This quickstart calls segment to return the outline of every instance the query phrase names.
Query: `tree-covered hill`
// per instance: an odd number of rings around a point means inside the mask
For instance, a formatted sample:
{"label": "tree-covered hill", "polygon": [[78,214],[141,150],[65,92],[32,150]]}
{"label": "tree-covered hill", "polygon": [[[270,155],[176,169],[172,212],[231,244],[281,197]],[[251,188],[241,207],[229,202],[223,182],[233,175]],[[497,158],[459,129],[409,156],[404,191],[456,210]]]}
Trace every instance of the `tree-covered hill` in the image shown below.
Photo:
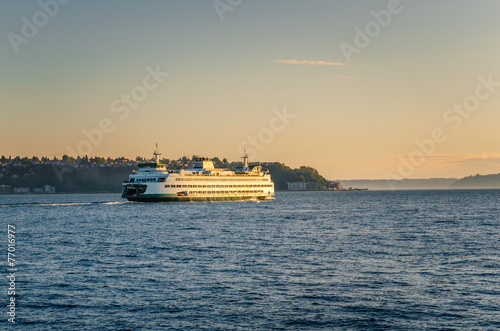
{"label": "tree-covered hill", "polygon": [[53,165],[44,165],[34,165],[28,168],[22,169],[14,169],[11,174],[0,179],[0,184],[9,185],[12,187],[27,187],[31,189],[38,188],[48,185],[56,187],[56,192],[121,192],[121,183],[125,180],[135,167],[131,166],[115,167],[72,168],[67,166]]}
{"label": "tree-covered hill", "polygon": [[278,190],[283,190],[288,189],[287,182],[314,182],[318,183],[318,189],[326,189],[329,185],[329,181],[319,174],[317,170],[311,167],[303,166],[297,169],[293,169],[281,163],[275,162],[277,163],[272,163],[266,164],[265,168],[269,170],[272,178],[275,184],[275,188]]}

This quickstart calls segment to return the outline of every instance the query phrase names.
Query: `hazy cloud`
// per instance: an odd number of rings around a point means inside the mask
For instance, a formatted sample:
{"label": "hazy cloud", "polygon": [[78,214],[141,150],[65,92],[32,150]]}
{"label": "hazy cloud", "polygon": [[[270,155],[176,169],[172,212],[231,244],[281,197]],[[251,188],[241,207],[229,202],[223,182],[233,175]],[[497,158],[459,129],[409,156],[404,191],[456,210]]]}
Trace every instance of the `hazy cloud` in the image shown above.
{"label": "hazy cloud", "polygon": [[500,170],[500,153],[481,153],[479,154],[438,154],[430,155],[426,157],[426,162],[429,164],[458,164],[464,166],[498,166]]}

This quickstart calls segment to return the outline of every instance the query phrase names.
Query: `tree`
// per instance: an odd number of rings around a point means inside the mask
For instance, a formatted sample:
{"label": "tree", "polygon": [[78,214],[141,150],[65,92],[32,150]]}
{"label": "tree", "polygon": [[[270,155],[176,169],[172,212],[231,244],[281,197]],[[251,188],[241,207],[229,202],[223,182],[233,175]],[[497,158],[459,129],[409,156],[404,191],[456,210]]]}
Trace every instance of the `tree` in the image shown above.
{"label": "tree", "polygon": [[63,154],[62,161],[62,162],[73,163],[76,161],[74,158],[69,156],[65,154],[64,156]]}
{"label": "tree", "polygon": [[102,157],[101,157],[95,156],[97,157],[90,158],[90,162],[92,163],[101,164],[101,163],[105,163],[107,161]]}

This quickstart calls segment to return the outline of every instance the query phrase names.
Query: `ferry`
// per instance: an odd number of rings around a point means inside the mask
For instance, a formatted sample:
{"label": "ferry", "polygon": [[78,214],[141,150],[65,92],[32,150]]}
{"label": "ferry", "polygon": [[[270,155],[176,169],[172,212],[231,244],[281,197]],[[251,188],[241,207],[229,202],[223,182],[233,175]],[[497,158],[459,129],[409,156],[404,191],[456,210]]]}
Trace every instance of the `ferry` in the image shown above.
{"label": "ferry", "polygon": [[130,174],[128,180],[122,183],[122,198],[139,202],[205,201],[242,200],[274,200],[274,184],[268,171],[263,171],[261,166],[255,166],[250,169],[248,163],[248,157],[246,152],[243,157],[243,167],[239,172],[221,168],[215,168],[213,162],[207,158],[197,158],[192,169],[167,169],[166,165],[159,162],[158,144],[157,143],[152,162],[139,164],[139,169]]}

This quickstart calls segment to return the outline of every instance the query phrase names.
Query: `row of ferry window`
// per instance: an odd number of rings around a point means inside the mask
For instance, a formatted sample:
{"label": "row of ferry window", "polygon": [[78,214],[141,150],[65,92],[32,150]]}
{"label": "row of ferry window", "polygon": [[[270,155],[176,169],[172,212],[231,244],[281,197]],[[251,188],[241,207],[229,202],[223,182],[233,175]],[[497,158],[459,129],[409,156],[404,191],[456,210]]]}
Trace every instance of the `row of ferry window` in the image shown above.
{"label": "row of ferry window", "polygon": [[[176,178],[176,181],[269,181],[269,179],[267,178]],[[154,177],[150,177],[152,178],[131,178],[130,181],[131,183],[136,182],[165,182],[167,178],[163,177],[158,178]]]}
{"label": "row of ferry window", "polygon": [[255,193],[264,193],[264,191],[262,190],[249,190],[245,191],[240,190],[236,191],[188,191],[188,194],[231,194],[229,193],[236,194]]}
{"label": "row of ferry window", "polygon": [[165,188],[215,188],[224,187],[228,188],[239,187],[272,187],[272,185],[268,184],[264,185],[165,185]]}
{"label": "row of ferry window", "polygon": [[267,178],[237,178],[239,177],[231,178],[220,178],[222,177],[214,178],[205,178],[201,177],[191,178],[179,177],[181,178],[176,178],[176,181],[269,181],[269,179]]}
{"label": "row of ferry window", "polygon": [[162,177],[158,178],[153,177],[149,178],[131,178],[130,181],[131,183],[136,182],[165,182],[166,180],[166,178]]}

